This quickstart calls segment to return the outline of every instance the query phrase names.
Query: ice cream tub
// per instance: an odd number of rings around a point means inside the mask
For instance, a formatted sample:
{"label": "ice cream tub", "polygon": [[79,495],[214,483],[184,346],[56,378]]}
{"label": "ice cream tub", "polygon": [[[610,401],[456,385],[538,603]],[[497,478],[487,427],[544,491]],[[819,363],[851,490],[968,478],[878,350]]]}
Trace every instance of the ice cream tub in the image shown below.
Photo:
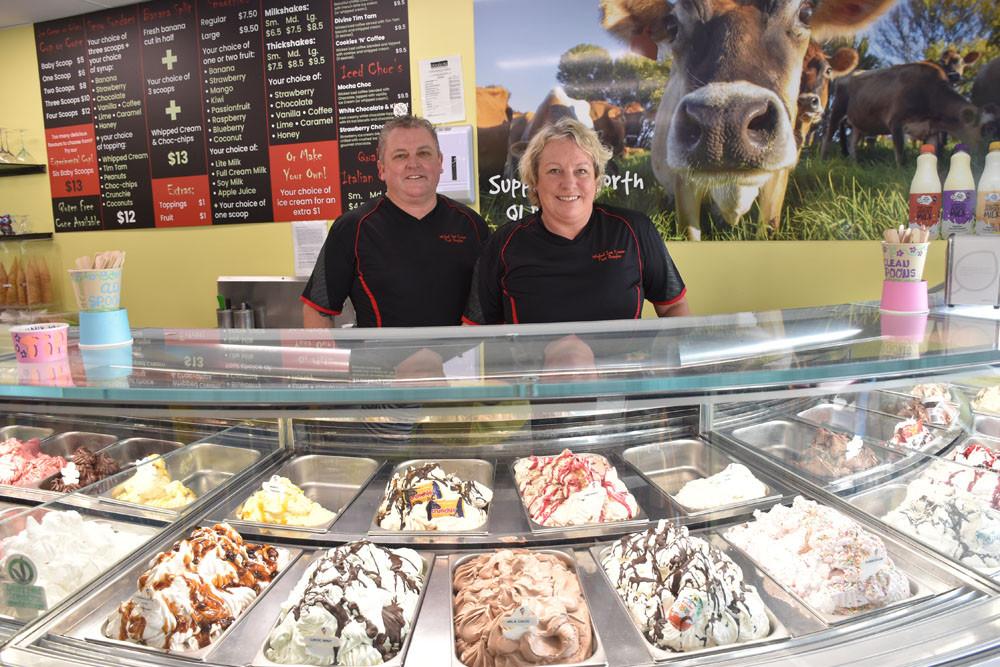
{"label": "ice cream tub", "polygon": [[19,363],[46,363],[65,359],[68,351],[68,323],[43,323],[39,324],[20,325],[10,327],[10,333],[13,340],[15,357]]}
{"label": "ice cream tub", "polygon": [[[578,530],[606,526],[612,527],[617,530],[634,526],[644,526],[648,521],[648,516],[636,499],[636,513],[634,517],[621,520],[585,523],[563,526],[547,526],[534,520],[525,502],[516,480],[515,467],[521,459],[517,459],[510,464],[510,473],[516,489],[524,515],[532,532],[540,534]],[[596,455],[605,460],[610,467],[610,462],[605,457]]]}
{"label": "ice cream tub", "polygon": [[734,429],[731,434],[736,439],[751,446],[771,458],[789,467],[792,472],[822,486],[846,486],[873,478],[892,473],[893,465],[905,459],[905,454],[864,443],[875,456],[876,462],[872,467],[841,476],[823,475],[815,474],[801,467],[801,463],[806,455],[817,432],[817,426],[792,419],[777,419],[758,424]]}
{"label": "ice cream tub", "polygon": [[825,426],[859,435],[865,438],[878,441],[892,447],[897,447],[908,452],[919,451],[923,453],[936,453],[951,444],[952,439],[946,437],[946,431],[930,424],[923,424],[924,428],[930,433],[931,439],[921,447],[915,449],[891,443],[896,428],[905,418],[887,415],[846,405],[834,403],[822,403],[798,413],[798,417]]}
{"label": "ice cream tub", "polygon": [[[196,499],[210,492],[231,477],[257,461],[262,454],[256,450],[215,444],[207,442],[188,445],[162,456],[162,461],[171,480],[180,482],[194,493]],[[106,500],[128,506],[167,513],[176,515],[183,511],[184,507],[173,509],[160,508],[119,499],[118,497],[124,493],[127,482],[123,482],[110,489],[101,489],[98,494]]]}
{"label": "ice cream tub", "polygon": [[[288,524],[280,524],[252,521],[238,518],[242,504],[231,512],[226,521],[234,525],[261,528],[273,528],[277,526],[287,530],[325,533],[370,479],[379,467],[379,462],[371,458],[324,455],[315,454],[295,457],[286,463],[273,474],[286,478],[301,489],[307,497],[325,509],[336,513],[337,517],[317,525],[306,527]],[[271,475],[266,475],[253,485],[253,493],[268,483]]]}
{"label": "ice cream tub", "polygon": [[878,535],[884,542],[887,554],[896,566],[907,578],[910,588],[910,596],[882,606],[842,615],[824,612],[816,609],[776,576],[765,564],[758,561],[730,541],[727,536],[728,530],[718,532],[734,553],[740,554],[747,562],[751,562],[770,577],[772,581],[805,608],[831,626],[838,625],[910,605],[943,592],[951,588],[944,582],[933,577],[927,573],[924,564],[917,561],[917,557],[909,551],[904,551],[903,547],[884,535],[864,526],[865,529]]}
{"label": "ice cream tub", "polygon": [[[449,556],[449,571],[448,584],[450,589],[449,598],[449,624],[451,631],[452,665],[457,666],[467,665],[461,661],[455,649],[456,645],[454,593],[455,571],[463,564],[481,555],[495,553],[488,551],[463,555],[453,554]],[[565,667],[603,667],[608,664],[607,655],[597,628],[593,621],[593,615],[591,612],[592,652],[589,658],[579,662],[569,663],[551,663]],[[531,549],[534,553],[549,554],[561,560],[570,571],[574,573],[579,581],[579,570],[577,562],[570,549]],[[580,586],[584,601],[589,612],[592,608],[588,599],[586,590],[581,581]]]}
{"label": "ice cream tub", "polygon": [[0,428],[0,442],[4,441],[11,438],[15,438],[23,442],[34,438],[45,439],[52,435],[55,431],[51,428],[14,424]]}
{"label": "ice cream tub", "polygon": [[973,424],[973,429],[975,433],[994,438],[1000,438],[1000,417],[995,417],[983,415],[976,415]]}
{"label": "ice cream tub", "polygon": [[[913,400],[919,401],[926,406],[931,399],[923,399],[903,393],[892,391],[860,392],[840,393],[831,401],[834,405],[845,403],[862,410],[868,410],[903,419],[899,416]],[[932,408],[928,411],[931,418],[927,423],[944,429],[955,428],[959,427],[960,423],[967,423],[970,415],[968,409],[963,410],[962,406],[953,400],[939,402],[941,407],[937,409]],[[947,413],[951,414],[951,422],[947,421]]]}
{"label": "ice cream tub", "polygon": [[68,459],[80,446],[85,446],[95,453],[101,451],[117,440],[116,436],[111,435],[78,431],[70,431],[49,437],[42,442],[42,451],[50,455],[63,457]]}
{"label": "ice cream tub", "polygon": [[730,508],[766,502],[771,505],[781,493],[758,477],[763,489],[763,495],[703,509],[687,507],[675,497],[688,482],[712,477],[738,461],[719,449],[700,439],[683,439],[626,449],[622,456],[643,477],[651,484],[661,489],[688,515],[702,515]]}
{"label": "ice cream tub", "polygon": [[[751,647],[775,643],[789,639],[791,635],[785,625],[775,614],[768,603],[769,599],[764,582],[771,584],[770,578],[753,565],[737,562],[744,574],[744,581],[755,587],[765,604],[765,611],[769,620],[770,630],[766,636],[754,640],[686,651],[674,651],[657,646],[648,639],[635,621],[603,566],[603,558],[613,549],[614,543],[591,547],[591,552],[601,573],[603,581],[609,586],[619,604],[621,611],[632,623],[638,633],[643,639],[643,644],[653,660],[657,662],[696,657],[745,649]],[[729,544],[714,544],[725,552],[730,550]],[[706,534],[694,534],[704,539],[709,539]],[[735,561],[731,553],[726,553]]]}
{"label": "ice cream tub", "polygon": [[[254,638],[264,638],[252,660],[247,664],[252,667],[286,667],[287,663],[274,662],[266,657],[270,635],[280,622],[282,605],[290,595],[296,583],[300,580],[314,560],[321,558],[329,550],[320,549],[302,557],[288,572],[280,589],[275,586],[265,601],[255,611],[253,617],[247,617],[248,627],[243,628],[241,634],[250,634],[252,626]],[[403,641],[400,651],[388,661],[381,663],[389,667],[401,667],[404,663],[409,646],[428,586],[431,566],[433,562],[433,554],[429,552],[416,551],[423,561],[423,584],[410,622],[412,630]]]}
{"label": "ice cream tub", "polygon": [[[110,439],[111,443],[98,450],[85,442],[81,442],[72,446],[72,452],[79,446],[85,444],[95,454],[99,453],[107,455],[117,463],[121,472],[133,467],[136,461],[151,455],[162,455],[184,446],[179,442],[137,437],[119,440],[114,436],[102,435],[98,437],[105,440]],[[38,488],[48,491],[52,480],[61,473],[57,473],[40,481]],[[84,436],[91,436],[99,434],[74,433],[65,435]]]}
{"label": "ice cream tub", "polygon": [[[480,459],[412,459],[398,463],[393,469],[389,479],[398,474],[404,474],[408,468],[434,464],[440,467],[444,472],[458,477],[463,481],[476,481],[493,491],[495,470],[493,463]],[[377,513],[373,515],[369,535],[408,535],[487,534],[494,502],[492,500],[486,508],[486,519],[481,525],[462,530],[393,530],[382,528],[376,521]],[[386,491],[390,488],[387,482]]]}
{"label": "ice cream tub", "polygon": [[[72,615],[67,617],[67,623],[73,623],[64,635],[96,644],[115,647],[146,655],[171,655],[209,663],[211,655],[251,613],[273,586],[280,582],[302,553],[301,549],[286,547],[274,547],[279,553],[279,569],[274,578],[264,586],[249,604],[222,633],[207,645],[199,649],[183,651],[166,649],[107,637],[104,633],[109,618],[118,608],[120,603],[128,600],[136,593],[138,579],[150,566],[150,561],[143,560],[122,573],[85,603],[86,608],[78,607]],[[173,544],[173,540],[162,545],[160,552],[169,550]]]}

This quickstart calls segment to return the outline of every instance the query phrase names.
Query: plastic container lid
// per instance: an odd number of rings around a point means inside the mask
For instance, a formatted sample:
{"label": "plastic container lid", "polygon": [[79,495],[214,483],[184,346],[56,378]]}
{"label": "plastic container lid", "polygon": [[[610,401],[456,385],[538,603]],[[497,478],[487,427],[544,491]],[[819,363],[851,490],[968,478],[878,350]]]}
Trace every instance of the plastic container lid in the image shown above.
{"label": "plastic container lid", "polygon": [[[936,153],[934,145],[930,144],[922,144],[920,151],[921,154],[927,153],[934,154]],[[1000,142],[996,142],[997,143],[1000,147]]]}
{"label": "plastic container lid", "polygon": [[1000,141],[990,142],[989,149],[990,151],[999,150],[1000,150]]}
{"label": "plastic container lid", "polygon": [[963,143],[959,143],[954,147],[953,152],[953,153],[960,152],[968,152],[968,147],[967,145]]}

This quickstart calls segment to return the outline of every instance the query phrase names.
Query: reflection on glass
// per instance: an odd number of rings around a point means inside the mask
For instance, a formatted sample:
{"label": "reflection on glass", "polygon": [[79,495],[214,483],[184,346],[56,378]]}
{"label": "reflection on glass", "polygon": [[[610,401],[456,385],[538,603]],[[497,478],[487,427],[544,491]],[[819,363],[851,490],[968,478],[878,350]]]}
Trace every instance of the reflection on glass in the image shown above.
{"label": "reflection on glass", "polygon": [[19,129],[20,145],[20,150],[15,157],[15,160],[20,163],[31,163],[36,162],[30,153],[26,151],[24,144],[24,129]]}
{"label": "reflection on glass", "polygon": [[6,128],[0,128],[0,162],[7,163],[12,163],[16,162],[15,155],[8,150],[9,142],[8,133]]}

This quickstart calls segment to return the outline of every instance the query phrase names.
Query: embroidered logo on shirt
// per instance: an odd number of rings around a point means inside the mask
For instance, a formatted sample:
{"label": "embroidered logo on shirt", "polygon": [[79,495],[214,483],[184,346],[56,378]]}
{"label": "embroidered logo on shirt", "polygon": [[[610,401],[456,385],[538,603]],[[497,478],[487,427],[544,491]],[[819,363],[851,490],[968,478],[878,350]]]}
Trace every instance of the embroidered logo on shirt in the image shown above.
{"label": "embroidered logo on shirt", "polygon": [[626,250],[606,250],[592,255],[592,258],[602,262],[610,260],[617,260],[622,258],[626,254]]}
{"label": "embroidered logo on shirt", "polygon": [[457,243],[459,244],[464,243],[468,236],[457,234],[443,234],[438,237],[448,243]]}

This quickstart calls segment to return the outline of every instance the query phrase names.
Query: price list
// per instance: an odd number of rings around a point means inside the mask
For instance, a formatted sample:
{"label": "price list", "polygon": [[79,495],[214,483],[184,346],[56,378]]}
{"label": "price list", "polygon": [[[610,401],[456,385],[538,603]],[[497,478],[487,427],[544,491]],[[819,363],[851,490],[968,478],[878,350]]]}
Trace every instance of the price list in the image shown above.
{"label": "price list", "polygon": [[407,1],[349,0],[156,0],[35,25],[56,232],[141,228],[332,218],[382,191],[375,162],[378,132],[388,117],[409,111]]}
{"label": "price list", "polygon": [[409,44],[407,18],[407,0],[384,2],[377,0],[338,0],[334,5],[337,107],[339,117],[341,192],[348,209],[357,207],[384,191],[383,183],[372,168],[377,159],[377,141],[379,132],[387,119],[410,111],[409,66]]}

